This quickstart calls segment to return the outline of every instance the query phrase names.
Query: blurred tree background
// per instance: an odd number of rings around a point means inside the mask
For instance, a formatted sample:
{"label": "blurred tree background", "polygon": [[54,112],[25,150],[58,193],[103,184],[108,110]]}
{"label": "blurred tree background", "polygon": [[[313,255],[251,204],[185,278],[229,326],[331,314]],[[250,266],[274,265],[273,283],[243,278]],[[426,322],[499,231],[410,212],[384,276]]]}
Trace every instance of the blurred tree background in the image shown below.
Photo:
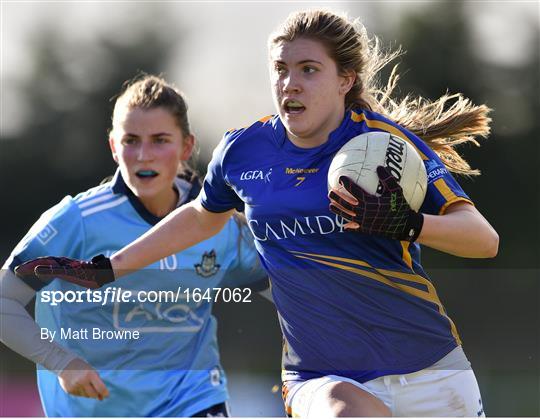
{"label": "blurred tree background", "polygon": [[[540,38],[538,14],[521,23],[533,31],[534,41],[523,46],[526,59],[513,63],[497,63],[485,59],[478,51],[465,1],[440,1],[401,14],[397,25],[384,27],[385,8],[372,4],[376,18],[365,25],[386,40],[395,39],[408,51],[400,60],[400,94],[411,92],[435,99],[446,92],[461,92],[478,104],[485,103],[493,109],[493,133],[479,148],[471,147],[461,150],[473,167],[481,169],[483,175],[477,178],[461,178],[460,183],[499,233],[501,239],[499,254],[494,260],[459,259],[426,248],[423,260],[450,315],[458,325],[466,351],[475,368],[489,416],[540,416],[540,382],[540,250],[537,237],[540,230],[539,133],[540,129]],[[66,194],[75,194],[96,184],[115,169],[106,141],[113,104],[110,99],[119,92],[122,83],[140,71],[159,73],[169,70],[173,56],[182,56],[183,42],[182,29],[167,11],[157,8],[152,19],[131,19],[126,26],[129,36],[115,38],[105,35],[84,42],[67,37],[51,23],[33,29],[31,68],[16,90],[25,106],[24,123],[17,132],[2,136],[0,143],[0,165],[2,184],[2,236],[0,254],[5,261],[14,246],[43,211],[56,203]],[[257,301],[249,308],[229,305],[215,307],[220,320],[220,339],[225,368],[237,372],[272,375],[275,385],[279,383],[280,336],[275,315],[269,304]],[[32,365],[2,346],[0,366],[0,385],[6,390],[5,375],[32,371]],[[362,14],[360,5],[352,4],[347,8],[351,17]],[[200,167],[203,171],[206,163],[202,157]]]}

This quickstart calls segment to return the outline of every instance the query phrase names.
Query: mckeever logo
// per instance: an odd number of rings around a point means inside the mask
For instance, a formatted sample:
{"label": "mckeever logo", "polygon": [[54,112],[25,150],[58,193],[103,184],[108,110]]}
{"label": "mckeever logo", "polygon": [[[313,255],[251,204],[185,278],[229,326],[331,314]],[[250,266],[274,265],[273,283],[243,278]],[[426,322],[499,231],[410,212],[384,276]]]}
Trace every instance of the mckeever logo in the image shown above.
{"label": "mckeever logo", "polygon": [[[297,175],[314,174],[318,172],[320,168],[292,168],[288,167],[286,168],[285,169],[285,174],[290,175]],[[296,187],[303,183],[306,179],[306,177],[304,176],[297,176],[296,179],[298,181],[294,186]]]}
{"label": "mckeever logo", "polygon": [[285,173],[288,175],[311,174],[313,174],[318,172],[320,168],[293,168],[287,167],[286,169],[285,167]]}
{"label": "mckeever logo", "polygon": [[266,183],[269,183],[271,179],[272,169],[271,167],[266,173],[260,170],[255,170],[242,172],[240,178],[241,181],[252,180],[262,180]]}

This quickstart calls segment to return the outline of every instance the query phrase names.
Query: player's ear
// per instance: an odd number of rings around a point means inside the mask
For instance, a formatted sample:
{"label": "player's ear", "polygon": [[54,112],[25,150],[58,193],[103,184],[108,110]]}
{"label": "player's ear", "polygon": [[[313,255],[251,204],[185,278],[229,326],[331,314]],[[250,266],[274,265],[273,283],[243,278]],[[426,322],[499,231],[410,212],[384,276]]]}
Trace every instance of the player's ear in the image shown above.
{"label": "player's ear", "polygon": [[347,70],[345,70],[341,76],[340,88],[339,89],[341,94],[344,96],[350,91],[353,86],[357,76],[355,71],[351,69]]}
{"label": "player's ear", "polygon": [[193,152],[195,143],[195,138],[193,134],[191,134],[183,138],[183,148],[181,158],[184,161],[189,160]]}
{"label": "player's ear", "polygon": [[118,159],[115,147],[114,140],[112,136],[110,136],[108,140],[111,151],[112,156],[114,161],[117,163],[118,163]]}

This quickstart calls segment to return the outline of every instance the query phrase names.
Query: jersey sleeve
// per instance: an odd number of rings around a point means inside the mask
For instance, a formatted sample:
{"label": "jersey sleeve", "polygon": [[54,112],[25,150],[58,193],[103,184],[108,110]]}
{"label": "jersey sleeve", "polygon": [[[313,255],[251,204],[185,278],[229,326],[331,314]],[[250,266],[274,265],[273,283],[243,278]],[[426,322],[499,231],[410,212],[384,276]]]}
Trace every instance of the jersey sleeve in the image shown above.
{"label": "jersey sleeve", "polygon": [[[84,250],[84,230],[79,209],[70,196],[64,198],[61,202],[44,213],[17,245],[4,265],[2,269],[9,269],[13,271],[15,267],[27,261],[44,256],[63,256],[75,258],[81,258]],[[38,292],[45,285],[37,279],[25,278],[24,281],[32,288]]]}
{"label": "jersey sleeve", "polygon": [[244,204],[233,189],[227,180],[226,168],[224,163],[233,140],[229,134],[226,134],[214,151],[208,169],[199,198],[202,206],[209,211],[214,212],[225,212],[232,209],[236,209],[243,212]]}
{"label": "jersey sleeve", "polygon": [[234,262],[229,268],[222,279],[221,287],[242,287],[246,286],[256,291],[261,291],[269,287],[268,275],[260,263],[259,256],[254,244],[252,235],[247,225],[235,217],[230,221],[229,250],[235,253]]}
{"label": "jersey sleeve", "polygon": [[427,187],[426,196],[420,212],[435,215],[442,215],[450,205],[460,201],[472,204],[470,199],[447,169],[438,156],[429,146],[422,142],[422,152],[428,158],[424,160],[427,174]]}

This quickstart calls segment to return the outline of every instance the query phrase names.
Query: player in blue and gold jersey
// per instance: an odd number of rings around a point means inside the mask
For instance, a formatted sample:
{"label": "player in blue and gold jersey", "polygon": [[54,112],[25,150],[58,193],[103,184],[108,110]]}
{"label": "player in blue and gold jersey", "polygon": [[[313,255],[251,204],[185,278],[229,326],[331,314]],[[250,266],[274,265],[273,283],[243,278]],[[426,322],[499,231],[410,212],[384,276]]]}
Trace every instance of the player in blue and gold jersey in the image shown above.
{"label": "player in blue and gold jersey", "polygon": [[[174,416],[227,416],[227,381],[220,365],[216,334],[216,319],[211,315],[212,299],[192,297],[179,290],[201,289],[201,297],[206,290],[216,288],[253,286],[260,281],[265,285],[267,276],[261,268],[246,223],[232,218],[220,233],[180,253],[171,254],[143,270],[128,276],[101,294],[101,300],[88,299],[80,286],[58,280],[46,284],[29,276],[19,279],[10,272],[16,265],[40,256],[54,254],[87,259],[97,253],[112,254],[148,230],[175,208],[183,206],[195,198],[200,190],[199,181],[183,170],[195,144],[187,116],[187,106],[181,92],[156,76],[144,76],[131,84],[116,101],[110,138],[111,150],[119,168],[112,180],[73,197],[68,196],[44,214],[15,249],[4,267],[0,293],[0,309],[2,316],[1,338],[4,343],[38,364],[38,385],[44,410],[47,416]],[[36,295],[36,324],[23,307]],[[122,301],[112,300],[112,291],[130,291],[133,297]],[[177,176],[180,167],[182,176]]]}
{"label": "player in blue and gold jersey", "polygon": [[[270,73],[277,115],[263,119],[246,128],[228,132],[215,151],[199,199],[179,210],[138,240],[108,259],[95,262],[70,261],[71,266],[54,259],[44,259],[21,267],[21,272],[60,273],[65,280],[77,280],[73,266],[84,271],[92,285],[104,284],[121,275],[122,270],[138,268],[209,237],[225,224],[235,209],[245,211],[261,260],[272,281],[272,291],[285,340],[283,358],[284,399],[288,415],[304,416],[484,416],[477,381],[462,350],[458,333],[420,263],[420,244],[462,257],[493,257],[497,252],[499,238],[449,172],[475,174],[452,146],[488,134],[487,107],[474,105],[459,95],[442,98],[432,104],[422,99],[393,100],[391,93],[397,79],[394,74],[384,90],[375,85],[376,72],[396,55],[380,53],[377,42],[368,39],[364,29],[331,12],[316,10],[292,14],[270,38]],[[424,160],[429,180],[425,202],[418,213],[410,209],[393,177],[383,168],[378,170],[383,189],[380,196],[369,195],[345,178],[340,181],[351,197],[335,189],[327,196],[327,172],[334,154],[351,138],[370,131],[390,132],[412,143]]]}

